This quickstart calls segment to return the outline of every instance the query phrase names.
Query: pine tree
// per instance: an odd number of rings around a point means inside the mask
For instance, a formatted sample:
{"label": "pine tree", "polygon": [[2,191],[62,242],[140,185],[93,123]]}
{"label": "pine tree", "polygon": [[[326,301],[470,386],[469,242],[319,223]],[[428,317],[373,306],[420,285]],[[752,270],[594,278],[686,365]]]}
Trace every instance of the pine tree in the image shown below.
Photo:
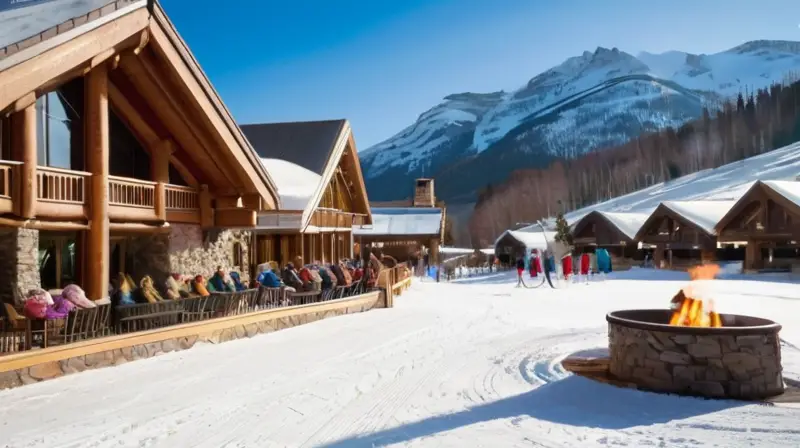
{"label": "pine tree", "polygon": [[573,239],[569,224],[565,218],[563,212],[559,212],[556,218],[556,231],[555,240],[571,248],[573,245]]}

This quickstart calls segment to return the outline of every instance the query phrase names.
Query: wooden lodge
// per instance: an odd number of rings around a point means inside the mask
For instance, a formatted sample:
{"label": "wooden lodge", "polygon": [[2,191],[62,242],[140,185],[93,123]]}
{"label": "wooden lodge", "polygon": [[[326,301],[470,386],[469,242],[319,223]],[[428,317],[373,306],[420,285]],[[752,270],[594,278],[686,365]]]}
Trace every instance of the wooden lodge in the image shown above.
{"label": "wooden lodge", "polygon": [[598,248],[603,248],[607,250],[612,258],[612,265],[615,270],[625,269],[629,268],[644,256],[636,237],[638,231],[650,215],[643,213],[635,213],[592,211],[574,223],[572,232],[575,249],[577,253],[593,252]]}
{"label": "wooden lodge", "polygon": [[654,246],[653,259],[656,267],[675,269],[683,269],[700,263],[705,260],[719,259],[717,252],[718,243],[715,227],[719,221],[734,205],[735,201],[727,200],[716,201],[712,200],[698,200],[696,201],[666,201],[661,203],[647,219],[635,236],[635,240],[648,245]]}
{"label": "wooden lodge", "polygon": [[[93,1],[77,2],[62,1],[0,13],[17,15],[4,22],[0,42],[0,272],[4,275],[0,297],[6,301],[35,287],[58,288],[71,281],[82,286],[91,300],[109,296],[109,281],[119,272],[128,272],[136,279],[149,274],[158,282],[173,272],[208,275],[218,265],[246,270],[246,257],[241,250],[247,238],[226,230],[255,228],[258,214],[275,209],[279,202],[273,181],[161,7],[146,0]],[[358,209],[367,214],[365,197]]]}
{"label": "wooden lodge", "polygon": [[436,265],[439,261],[439,247],[444,237],[446,214],[446,208],[443,202],[436,199],[433,179],[422,178],[415,180],[413,194],[411,199],[371,204],[373,225],[369,227],[354,228],[353,232],[359,246],[364,250],[371,248],[402,262],[408,261],[415,262],[426,259],[429,265]]}
{"label": "wooden lodge", "polygon": [[258,217],[258,223],[252,243],[255,264],[275,260],[283,265],[300,255],[305,262],[329,263],[353,256],[353,229],[372,224],[372,218],[357,151],[349,122],[345,120],[242,125],[242,128],[266,167],[276,180],[281,202],[280,210],[262,210]]}
{"label": "wooden lodge", "polygon": [[799,263],[797,242],[800,238],[800,182],[786,181],[756,181],[752,186],[721,219],[715,228],[721,242],[742,242],[746,245],[743,269],[747,271],[767,269],[787,269],[796,270]]}

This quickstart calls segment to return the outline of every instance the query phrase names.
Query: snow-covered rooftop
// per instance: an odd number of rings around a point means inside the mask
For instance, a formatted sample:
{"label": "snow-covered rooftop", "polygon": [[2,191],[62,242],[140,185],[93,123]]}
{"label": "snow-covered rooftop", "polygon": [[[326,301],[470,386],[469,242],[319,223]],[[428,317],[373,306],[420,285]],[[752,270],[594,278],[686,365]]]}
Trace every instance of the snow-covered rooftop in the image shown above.
{"label": "snow-covered rooftop", "polygon": [[630,238],[633,239],[649,217],[651,213],[633,213],[611,212],[598,212],[606,218],[625,235]]}
{"label": "snow-covered rooftop", "polygon": [[430,235],[437,235],[441,232],[442,216],[442,209],[438,208],[395,207],[397,208],[372,208],[372,216],[373,220],[371,228],[353,227],[353,235],[358,236],[398,236],[407,235],[411,236]]}
{"label": "snow-covered rooftop", "polygon": [[763,183],[774,190],[781,195],[800,207],[800,182],[790,181],[769,181],[763,181]]}
{"label": "snow-covered rooftop", "polygon": [[[623,212],[633,212],[646,213],[665,201],[723,200],[736,201],[752,187],[753,183],[758,180],[766,181],[781,180],[794,181],[800,173],[800,142],[773,151],[713,169],[704,170],[664,183],[660,183],[638,191],[568,213],[565,217],[570,225],[592,211]],[[793,191],[787,187],[787,193]]]}
{"label": "snow-covered rooftop", "polygon": [[261,160],[265,168],[275,182],[282,205],[282,210],[288,210],[303,211],[306,207],[316,191],[321,181],[321,176],[314,172],[291,162],[279,159],[267,158],[262,158]]}
{"label": "snow-covered rooftop", "polygon": [[661,204],[687,220],[693,223],[710,234],[715,234],[715,228],[717,224],[730,210],[735,205],[736,201],[728,200],[712,201],[714,200],[700,200],[696,201],[666,201]]}
{"label": "snow-covered rooftop", "polygon": [[556,232],[549,231],[545,232],[537,230],[526,231],[524,230],[506,230],[495,242],[495,247],[499,242],[499,241],[507,235],[510,236],[525,246],[527,250],[534,249],[544,250],[548,248],[548,242],[552,243],[555,239]]}

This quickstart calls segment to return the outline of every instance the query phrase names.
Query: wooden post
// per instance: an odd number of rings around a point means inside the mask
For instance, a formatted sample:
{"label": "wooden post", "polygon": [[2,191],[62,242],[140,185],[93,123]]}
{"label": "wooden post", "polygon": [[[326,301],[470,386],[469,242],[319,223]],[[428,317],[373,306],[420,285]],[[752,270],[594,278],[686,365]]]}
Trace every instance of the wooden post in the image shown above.
{"label": "wooden post", "polygon": [[213,227],[214,223],[214,220],[211,202],[211,196],[207,185],[200,185],[200,189],[198,195],[200,211],[200,224],[203,229],[207,229]]}
{"label": "wooden post", "polygon": [[664,259],[664,244],[657,244],[654,250],[653,255],[653,261],[655,269],[661,268],[661,264]]}
{"label": "wooden post", "polygon": [[36,103],[34,102],[22,110],[12,115],[12,124],[13,130],[11,134],[13,141],[13,147],[17,154],[16,160],[23,162],[18,171],[19,179],[17,186],[19,194],[19,213],[21,217],[28,219],[35,217],[36,213],[37,191],[36,171],[38,162],[37,157],[37,124]]}
{"label": "wooden post", "polygon": [[157,145],[152,152],[151,163],[151,179],[156,182],[154,202],[156,215],[159,221],[166,221],[166,186],[169,182],[169,163],[170,157],[174,150],[171,140],[164,140],[161,144]]}
{"label": "wooden post", "polygon": [[760,250],[760,245],[754,240],[748,240],[745,252],[745,260],[742,267],[746,270],[754,270],[760,268],[760,259],[761,255]]}
{"label": "wooden post", "polygon": [[108,291],[110,254],[109,249],[108,190],[109,162],[109,123],[107,66],[102,64],[89,72],[85,78],[85,147],[87,166],[92,174],[90,188],[91,207],[90,218],[91,222],[87,240],[87,258],[88,266],[86,295],[94,301],[107,297]]}
{"label": "wooden post", "polygon": [[281,260],[280,261],[282,267],[285,267],[288,262],[291,261],[291,257],[289,253],[289,237],[286,235],[281,235],[280,238]]}

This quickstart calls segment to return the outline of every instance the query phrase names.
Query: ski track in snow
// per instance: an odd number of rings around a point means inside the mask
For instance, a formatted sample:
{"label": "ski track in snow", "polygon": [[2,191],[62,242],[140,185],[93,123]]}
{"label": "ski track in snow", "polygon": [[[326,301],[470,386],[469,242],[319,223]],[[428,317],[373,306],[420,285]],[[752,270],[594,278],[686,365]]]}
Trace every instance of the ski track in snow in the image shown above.
{"label": "ski track in snow", "polygon": [[[514,289],[514,279],[495,276],[477,282],[442,284],[419,282],[390,309],[333,318],[251,339],[211,345],[0,392],[0,446],[18,448],[59,447],[219,447],[524,446],[545,447],[606,446],[800,446],[799,407],[785,405],[770,406],[659,395],[612,387],[568,374],[559,364],[566,355],[585,350],[603,350],[607,343],[605,313],[618,308],[664,306],[684,281],[613,279],[561,289]],[[721,311],[745,312],[779,320],[783,325],[783,354],[786,377],[800,379],[800,291],[792,284],[728,280],[713,283]]]}

